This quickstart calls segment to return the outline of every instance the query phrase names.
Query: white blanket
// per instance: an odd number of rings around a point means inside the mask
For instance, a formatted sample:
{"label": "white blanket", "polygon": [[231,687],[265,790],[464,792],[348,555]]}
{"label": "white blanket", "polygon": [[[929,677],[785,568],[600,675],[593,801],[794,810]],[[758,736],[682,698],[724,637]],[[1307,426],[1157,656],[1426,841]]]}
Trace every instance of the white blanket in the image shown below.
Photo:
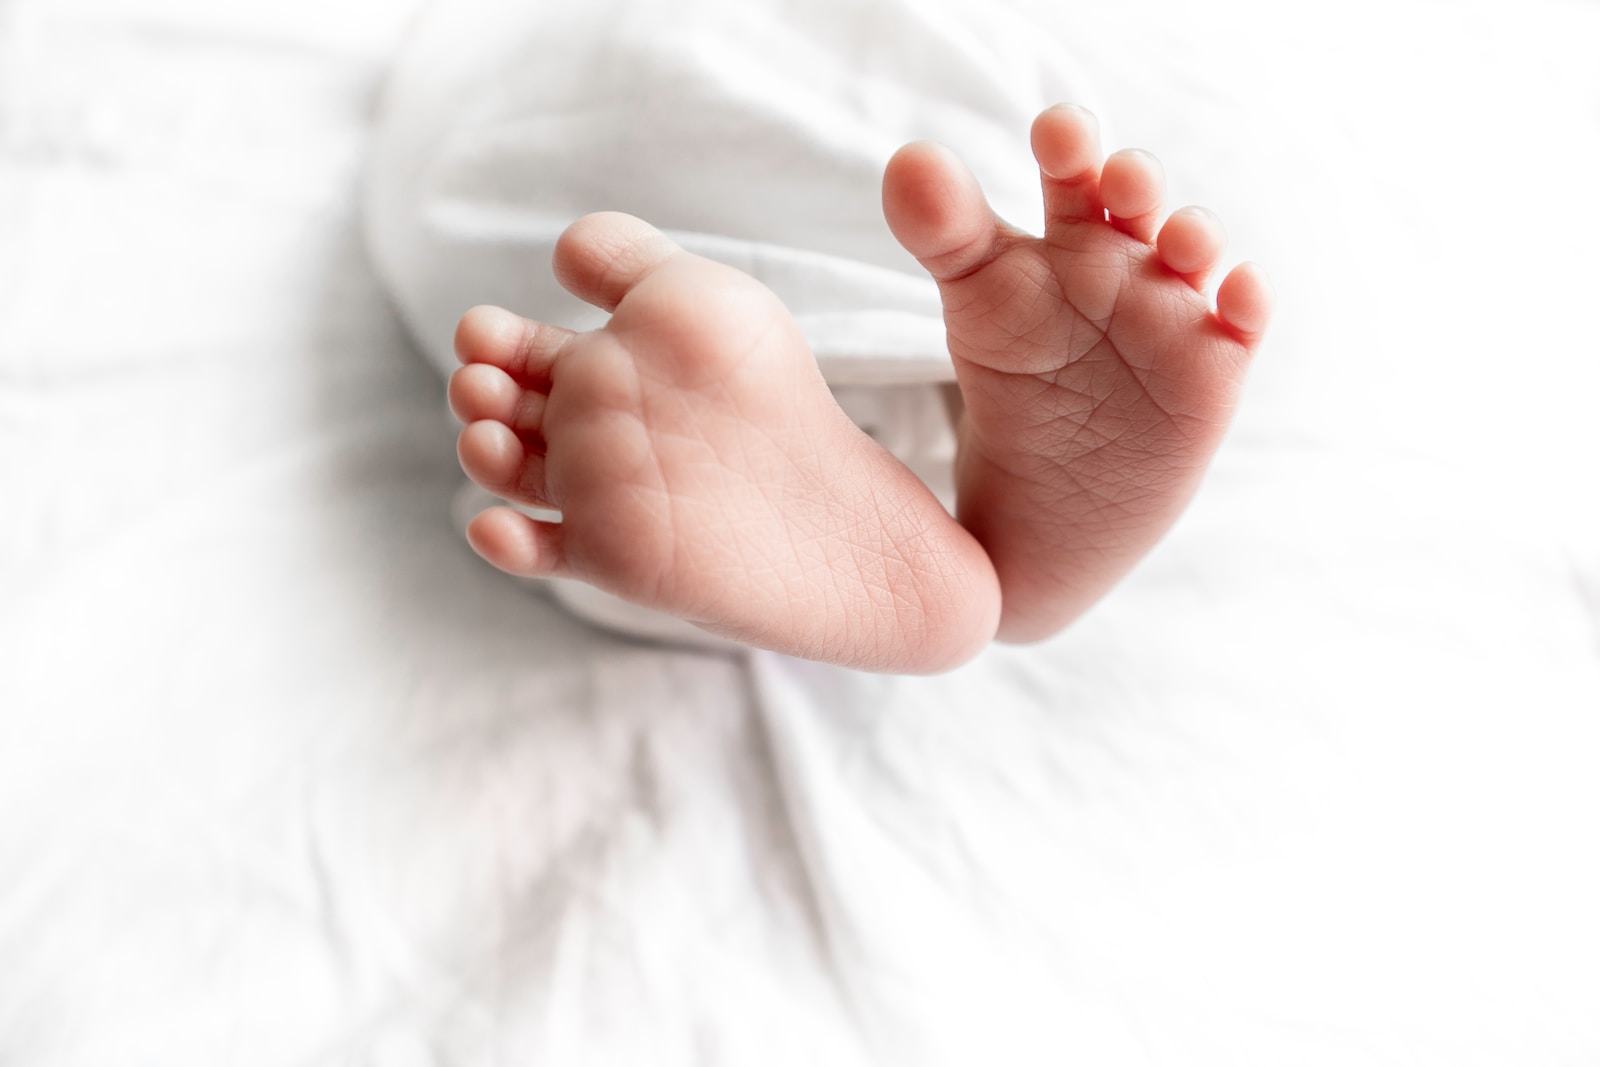
{"label": "white blanket", "polygon": [[1217,207],[1240,254],[1269,265],[1283,308],[1234,433],[1194,510],[1124,586],[1062,638],[928,680],[858,675],[769,656],[711,656],[634,643],[582,626],[475,561],[447,518],[456,472],[436,373],[414,353],[362,253],[355,213],[376,98],[407,13],[375,0],[217,4],[190,0],[14,0],[0,8],[0,1064],[563,1064],[1578,1064],[1600,1057],[1600,504],[1593,303],[1600,166],[1600,12],[1584,3],[1265,6],[1234,0],[1198,9],[1152,0],[1069,13],[1068,45],[1116,140],[1151,147],[1172,170],[1173,200]]}

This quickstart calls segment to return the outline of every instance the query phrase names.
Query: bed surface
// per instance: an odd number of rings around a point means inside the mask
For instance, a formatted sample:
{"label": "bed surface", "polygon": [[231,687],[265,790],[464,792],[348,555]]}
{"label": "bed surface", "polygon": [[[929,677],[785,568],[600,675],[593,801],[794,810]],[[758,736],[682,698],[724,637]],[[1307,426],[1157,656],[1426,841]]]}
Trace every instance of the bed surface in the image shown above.
{"label": "bed surface", "polygon": [[0,4],[0,1064],[936,1064],[1575,1064],[1600,1062],[1600,527],[1596,238],[1600,236],[1600,8],[1588,3],[1340,5],[1319,14],[1234,1],[1196,11],[1151,0],[1069,15],[1113,142],[1148,146],[1169,164],[1173,203],[1206,202],[1228,221],[1236,253],[1269,265],[1282,307],[1238,424],[1194,510],[1124,586],[1065,636],[928,680],[858,675],[765,654],[722,656],[632,642],[578,623],[472,558],[448,515],[458,476],[439,379],[414,352],[366,261],[359,233],[361,169],[389,60],[415,5],[338,0],[213,5],[191,0],[14,0]]}

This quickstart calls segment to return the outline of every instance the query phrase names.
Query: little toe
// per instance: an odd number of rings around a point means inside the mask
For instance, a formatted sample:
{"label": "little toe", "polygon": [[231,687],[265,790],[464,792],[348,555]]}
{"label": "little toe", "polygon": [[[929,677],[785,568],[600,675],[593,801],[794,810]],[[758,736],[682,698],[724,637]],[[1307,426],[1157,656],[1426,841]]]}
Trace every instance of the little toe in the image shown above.
{"label": "little toe", "polygon": [[1153,155],[1141,149],[1124,149],[1109,156],[1103,166],[1100,181],[1100,196],[1112,224],[1124,232],[1147,244],[1153,242],[1160,226],[1165,188],[1164,170]]}
{"label": "little toe", "polygon": [[1047,109],[1034,121],[1030,136],[1033,151],[1040,168],[1047,230],[1054,223],[1062,221],[1102,220],[1104,207],[1100,197],[1101,155],[1098,121],[1092,113],[1081,107],[1062,104]]}
{"label": "little toe", "polygon": [[472,422],[462,430],[457,443],[458,459],[463,470],[473,481],[486,490],[511,500],[550,507],[545,476],[545,456],[526,447],[522,438],[505,424],[491,419]]}
{"label": "little toe", "polygon": [[501,369],[524,384],[532,384],[548,380],[550,367],[563,347],[574,335],[573,331],[524,318],[502,308],[485,305],[470,309],[457,324],[454,341],[457,358],[464,364],[487,364]]}
{"label": "little toe", "polygon": [[570,225],[558,239],[553,258],[553,267],[557,280],[575,296],[606,311],[614,311],[626,295],[647,276],[682,251],[671,239],[643,220],[618,212],[600,212],[583,217]]}
{"label": "little toe", "polygon": [[890,160],[885,169],[882,194],[885,218],[896,239],[941,283],[969,275],[994,258],[1003,244],[1004,228],[992,211],[975,177],[951,151],[933,142],[919,142],[903,146]]}
{"label": "little toe", "polygon": [[1196,290],[1203,290],[1207,278],[1220,259],[1226,244],[1226,233],[1219,218],[1204,207],[1189,206],[1174,212],[1161,229],[1156,240],[1159,258],[1166,267],[1181,276]]}
{"label": "little toe", "polygon": [[565,573],[560,524],[537,521],[509,507],[495,507],[477,515],[468,526],[466,533],[469,543],[481,557],[503,571],[523,577],[551,577]]}
{"label": "little toe", "polygon": [[505,424],[522,436],[540,432],[547,398],[543,392],[521,388],[506,372],[488,364],[470,364],[457,370],[449,380],[448,397],[452,411],[464,423],[491,420]]}
{"label": "little toe", "polygon": [[1264,271],[1254,264],[1246,262],[1237,266],[1225,277],[1217,291],[1217,317],[1246,344],[1255,344],[1266,330],[1273,311],[1273,296]]}

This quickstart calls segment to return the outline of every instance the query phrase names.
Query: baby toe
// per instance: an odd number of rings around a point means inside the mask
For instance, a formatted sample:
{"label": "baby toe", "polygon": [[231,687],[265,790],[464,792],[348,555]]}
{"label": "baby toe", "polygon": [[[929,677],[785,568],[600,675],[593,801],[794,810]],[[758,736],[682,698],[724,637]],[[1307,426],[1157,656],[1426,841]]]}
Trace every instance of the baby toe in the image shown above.
{"label": "baby toe", "polygon": [[526,447],[522,438],[503,422],[482,419],[463,428],[457,443],[458,458],[463,471],[477,484],[486,490],[517,502],[549,506],[545,475],[545,456]]}
{"label": "baby toe", "polygon": [[1004,244],[1003,232],[975,177],[950,150],[929,142],[918,142],[903,147],[888,161],[883,180],[883,211],[892,234],[940,282],[966,276],[990,261]]}
{"label": "baby toe", "polygon": [[615,311],[624,298],[646,278],[683,251],[670,238],[643,220],[618,212],[598,212],[579,219],[570,225],[558,239],[552,262],[557,279],[570,293],[606,311]]}
{"label": "baby toe", "polygon": [[1217,291],[1217,315],[1220,320],[1249,345],[1256,343],[1265,331],[1272,315],[1273,296],[1264,271],[1253,263],[1243,263],[1234,268],[1224,279]]}
{"label": "baby toe", "polygon": [[500,368],[487,364],[474,363],[460,368],[449,378],[448,397],[451,409],[461,421],[467,423],[483,420],[493,420],[509,424],[515,414],[523,390]]}
{"label": "baby toe", "polygon": [[548,379],[550,369],[563,347],[575,336],[573,331],[525,318],[501,308],[485,305],[470,309],[459,321],[453,338],[457,357],[465,366],[485,365],[499,368],[523,385],[535,384]]}
{"label": "baby toe", "polygon": [[1104,164],[1100,180],[1100,196],[1112,224],[1124,232],[1147,244],[1153,242],[1159,228],[1165,190],[1165,175],[1160,163],[1152,154],[1140,149],[1125,149],[1112,154]]}
{"label": "baby toe", "polygon": [[1099,189],[1102,159],[1097,118],[1086,109],[1071,105],[1058,105],[1044,111],[1034,122],[1030,135],[1033,152],[1040,167],[1047,229],[1053,222],[1101,220],[1103,209]]}
{"label": "baby toe", "polygon": [[506,506],[487,510],[475,517],[466,529],[468,541],[480,556],[501,570],[523,577],[549,577],[565,573],[560,524],[537,521]]}
{"label": "baby toe", "polygon": [[484,364],[472,364],[458,369],[449,380],[448,397],[452,411],[464,423],[488,420],[503,423],[525,439],[542,433],[543,416],[549,398],[542,391],[521,388],[508,374],[496,367]]}
{"label": "baby toe", "polygon": [[1161,229],[1156,239],[1159,258],[1166,267],[1181,276],[1196,290],[1203,289],[1207,277],[1220,259],[1226,244],[1226,233],[1219,218],[1204,207],[1190,206],[1175,211]]}

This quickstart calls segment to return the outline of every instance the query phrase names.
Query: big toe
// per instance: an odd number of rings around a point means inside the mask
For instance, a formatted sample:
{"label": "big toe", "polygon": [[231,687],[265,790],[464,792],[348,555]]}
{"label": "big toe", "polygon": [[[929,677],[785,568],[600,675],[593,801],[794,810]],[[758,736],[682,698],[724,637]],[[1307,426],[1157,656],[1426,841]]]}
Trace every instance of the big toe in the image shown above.
{"label": "big toe", "polygon": [[931,142],[917,142],[901,148],[888,162],[883,180],[883,208],[888,226],[899,242],[940,282],[969,274],[993,256],[1000,238],[1000,226],[975,177],[950,150]]}
{"label": "big toe", "polygon": [[583,217],[569,226],[558,239],[553,258],[553,268],[558,281],[572,293],[587,302],[608,311],[614,311],[630,291],[646,277],[682,251],[671,239],[643,220],[618,212],[600,212]]}

